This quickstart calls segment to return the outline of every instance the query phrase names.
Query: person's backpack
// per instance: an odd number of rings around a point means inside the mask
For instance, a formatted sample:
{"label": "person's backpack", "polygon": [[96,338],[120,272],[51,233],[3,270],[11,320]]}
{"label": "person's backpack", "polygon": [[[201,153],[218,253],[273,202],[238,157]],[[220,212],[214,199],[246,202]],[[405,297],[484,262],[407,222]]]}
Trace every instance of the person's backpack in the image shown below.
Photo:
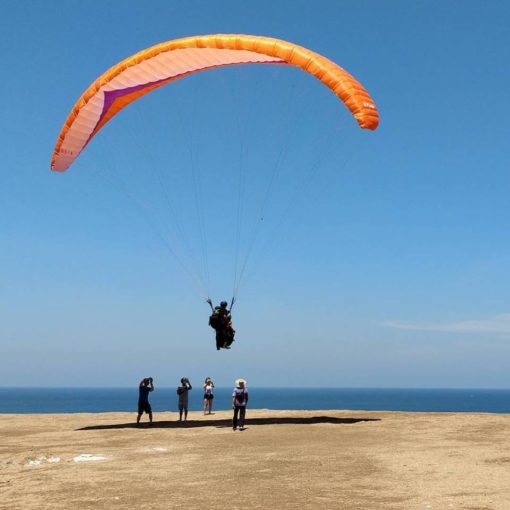
{"label": "person's backpack", "polygon": [[213,329],[217,329],[221,327],[222,322],[221,317],[218,311],[216,310],[210,315],[209,320],[209,324]]}
{"label": "person's backpack", "polygon": [[237,388],[235,391],[236,395],[235,399],[236,403],[236,405],[244,405],[245,403],[245,390],[243,389],[239,391]]}

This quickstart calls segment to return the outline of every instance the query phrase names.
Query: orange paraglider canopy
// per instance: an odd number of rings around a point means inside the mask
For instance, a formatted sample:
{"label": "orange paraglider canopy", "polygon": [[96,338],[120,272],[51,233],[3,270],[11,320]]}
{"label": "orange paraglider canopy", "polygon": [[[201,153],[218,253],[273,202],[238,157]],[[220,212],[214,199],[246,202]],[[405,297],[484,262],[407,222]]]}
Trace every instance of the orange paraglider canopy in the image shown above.
{"label": "orange paraglider canopy", "polygon": [[61,172],[67,170],[92,138],[109,120],[127,105],[158,87],[193,73],[227,65],[258,63],[292,65],[314,76],[337,95],[350,111],[361,128],[375,130],[379,121],[378,112],[369,94],[357,80],[334,62],[310,50],[292,43],[270,37],[229,34],[225,35],[219,34],[183,38],[162,43],[139,52],[115,65],[94,81],[78,100],[66,120],[57,140],[51,163],[52,170]]}

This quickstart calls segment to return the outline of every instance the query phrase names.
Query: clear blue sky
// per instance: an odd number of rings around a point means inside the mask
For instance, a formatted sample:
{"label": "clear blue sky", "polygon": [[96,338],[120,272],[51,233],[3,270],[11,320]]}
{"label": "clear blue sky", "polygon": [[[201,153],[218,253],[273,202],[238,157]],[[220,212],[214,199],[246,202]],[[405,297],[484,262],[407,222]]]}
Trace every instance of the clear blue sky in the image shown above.
{"label": "clear blue sky", "polygon": [[[510,161],[508,148],[510,108],[510,3],[502,1],[269,1],[35,2],[8,0],[1,4],[0,39],[3,51],[0,128],[2,151],[0,198],[0,373],[2,386],[128,386],[151,374],[160,386],[174,386],[183,374],[195,381],[209,375],[225,386],[241,375],[253,386],[510,387]],[[328,56],[357,77],[373,95],[382,119],[377,132],[361,131],[340,102],[317,81],[292,68],[253,66],[202,73],[154,92],[120,114],[98,135],[67,174],[51,174],[49,162],[58,131],[76,99],[97,76],[120,60],[155,43],[191,34],[240,33],[273,36],[295,42]],[[208,287],[215,302],[231,296],[237,245],[241,261],[249,250],[251,235],[261,225],[235,310],[238,340],[231,351],[216,353],[204,301],[159,236],[189,265],[183,238],[167,232],[165,193],[158,176],[168,184],[175,214],[191,248],[200,255],[193,271],[208,263]],[[240,175],[245,175],[240,243],[236,234]],[[267,207],[260,209],[276,165],[277,171]],[[198,219],[195,191],[205,215],[203,232]]]}

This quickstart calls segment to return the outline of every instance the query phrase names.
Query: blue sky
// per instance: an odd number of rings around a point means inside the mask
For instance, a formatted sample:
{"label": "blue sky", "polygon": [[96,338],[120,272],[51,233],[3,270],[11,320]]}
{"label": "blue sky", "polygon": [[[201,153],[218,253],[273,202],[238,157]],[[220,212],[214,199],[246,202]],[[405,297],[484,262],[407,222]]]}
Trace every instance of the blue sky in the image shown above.
{"label": "blue sky", "polygon": [[[4,76],[0,88],[4,99],[0,121],[3,158],[0,193],[0,342],[0,386],[128,386],[151,374],[161,386],[174,385],[184,374],[196,380],[210,375],[223,385],[242,375],[255,386],[510,387],[510,281],[508,120],[510,116],[509,7],[507,2],[440,1],[196,2],[31,2],[4,0],[0,22]],[[382,118],[377,132],[361,131],[340,102],[318,82],[298,70],[268,66],[247,66],[203,73],[162,88],[122,112],[104,128],[67,174],[50,173],[49,162],[58,131],[76,99],[97,76],[121,59],[159,42],[191,34],[244,33],[284,38],[324,54],[356,76],[370,90]],[[203,299],[168,246],[192,272],[208,273],[207,285],[214,301],[231,297],[236,255],[243,261],[256,236],[234,314],[239,338],[231,351],[216,353]],[[242,197],[241,238],[237,238],[238,198]],[[266,208],[265,193],[274,172],[275,178]],[[173,214],[166,201],[165,188],[170,190]],[[171,232],[177,221],[184,236]]]}

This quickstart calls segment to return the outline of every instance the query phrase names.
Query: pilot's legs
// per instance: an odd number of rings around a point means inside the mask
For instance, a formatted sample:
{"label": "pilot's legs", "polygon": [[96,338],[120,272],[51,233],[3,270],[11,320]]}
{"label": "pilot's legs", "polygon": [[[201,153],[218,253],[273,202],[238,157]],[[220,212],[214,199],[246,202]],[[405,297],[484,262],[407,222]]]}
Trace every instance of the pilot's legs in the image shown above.
{"label": "pilot's legs", "polygon": [[226,330],[225,335],[225,346],[228,347],[233,343],[235,335],[235,331],[231,326]]}
{"label": "pilot's legs", "polygon": [[224,343],[222,332],[220,330],[216,330],[216,344],[217,350],[221,350],[219,349],[222,348]]}

